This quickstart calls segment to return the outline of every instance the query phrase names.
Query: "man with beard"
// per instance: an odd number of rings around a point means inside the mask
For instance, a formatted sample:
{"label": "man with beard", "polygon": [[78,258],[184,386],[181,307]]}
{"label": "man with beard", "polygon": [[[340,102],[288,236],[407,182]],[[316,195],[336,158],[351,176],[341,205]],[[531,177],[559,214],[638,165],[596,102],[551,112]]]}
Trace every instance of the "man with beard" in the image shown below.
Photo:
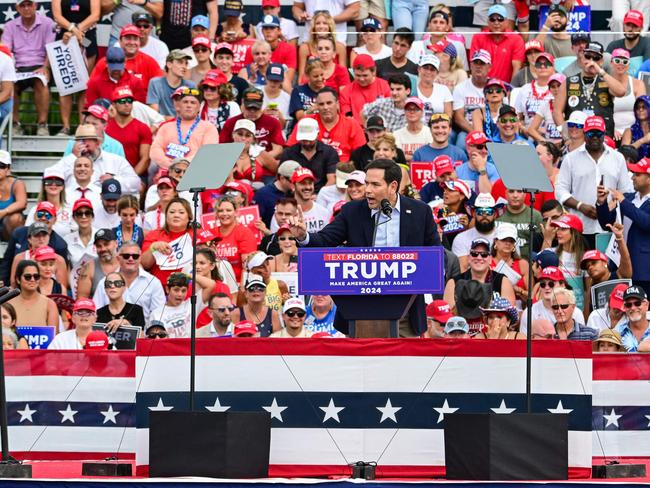
{"label": "man with beard", "polygon": [[484,107],[485,103],[484,88],[488,80],[488,73],[491,67],[491,57],[490,53],[484,50],[478,50],[471,56],[470,71],[470,77],[457,85],[453,91],[453,123],[459,132],[456,142],[456,146],[460,148],[464,148],[467,134],[474,130],[472,123],[472,114],[475,109]]}
{"label": "man with beard", "polygon": [[93,296],[98,283],[107,275],[117,270],[119,266],[117,258],[117,240],[115,235],[111,229],[103,228],[97,231],[94,238],[94,243],[98,256],[85,265],[81,267],[78,279],[76,294],[77,298],[90,298]]}
{"label": "man with beard", "polygon": [[[624,38],[610,42],[606,50],[608,53],[612,53],[615,49],[621,48],[629,51],[632,58],[636,57],[640,57],[645,60],[650,59],[650,39],[646,37],[642,37],[641,33],[643,29],[644,19],[642,12],[635,10],[629,10],[626,14],[623,20],[623,26]],[[650,66],[650,63],[647,62],[643,64]],[[648,71],[646,69],[641,71]]]}
{"label": "man with beard", "polygon": [[575,55],[572,49],[572,36],[567,32],[568,14],[566,9],[560,5],[551,5],[549,9],[549,13],[541,30],[536,39],[541,42],[546,52],[552,55],[556,58],[567,57]]}
{"label": "man with beard", "polygon": [[493,243],[496,232],[497,223],[496,222],[496,204],[493,197],[488,193],[480,193],[476,198],[474,204],[475,214],[475,226],[457,235],[453,243],[451,251],[459,258],[462,273],[468,269],[468,257],[472,242],[478,238],[483,238]]}
{"label": "man with beard", "polygon": [[614,98],[625,96],[627,89],[627,83],[623,84],[603,69],[604,59],[603,46],[597,42],[590,42],[582,54],[578,54],[578,59],[581,64],[581,72],[577,75],[568,77],[562,84],[556,97],[553,109],[553,118],[558,130],[573,111],[581,111],[591,115],[598,116],[604,120],[607,135],[614,138]]}
{"label": "man with beard", "polygon": [[[332,214],[324,207],[314,201],[313,196],[315,195],[314,186],[315,178],[312,172],[307,168],[298,168],[293,174],[290,181],[293,185],[294,195],[298,205],[308,232],[317,232],[328,224]],[[277,232],[277,226],[273,221],[271,231]]]}
{"label": "man with beard", "polygon": [[624,158],[621,154],[604,144],[605,130],[605,122],[601,117],[593,116],[587,118],[584,126],[585,138],[585,144],[565,156],[555,186],[556,197],[563,205],[580,218],[583,224],[584,236],[587,240],[590,248],[595,248],[595,234],[603,231],[597,220],[597,213],[595,205],[597,200],[597,187],[600,185],[623,192],[630,192],[633,188],[626,166]]}
{"label": "man with beard", "polygon": [[308,118],[302,118],[297,125],[296,140],[298,141],[295,145],[285,148],[279,159],[282,162],[288,160],[297,161],[302,166],[311,170],[316,178],[315,185],[315,190],[317,194],[323,186],[335,184],[336,174],[336,166],[339,161],[339,157],[336,151],[331,147],[317,140],[319,131],[318,124],[314,119]]}
{"label": "man with beard", "polygon": [[208,314],[212,317],[212,321],[207,325],[196,330],[196,337],[227,337],[232,336],[234,325],[231,319],[231,313],[234,307],[229,296],[224,293],[216,293],[210,296],[208,303]]}
{"label": "man with beard", "polygon": [[646,346],[642,350],[648,351],[647,346],[650,339],[650,324],[647,317],[648,307],[648,301],[647,296],[643,288],[636,286],[631,286],[625,291],[623,296],[625,311],[628,319],[622,324],[618,325],[615,330],[620,333],[622,342],[628,352],[636,352],[642,349],[644,341]]}
{"label": "man with beard", "polygon": [[[517,230],[517,244],[521,258],[527,258],[530,250],[529,241],[530,209],[525,203],[526,195],[523,191],[518,190],[506,189],[506,196],[507,203],[505,213],[498,218],[498,222],[503,222],[512,223]],[[543,220],[539,211],[533,209],[533,221],[537,229]],[[533,243],[537,242],[538,232],[533,235]]]}
{"label": "man with beard", "polygon": [[120,223],[120,218],[117,212],[117,203],[122,194],[122,188],[120,182],[115,179],[109,179],[102,182],[100,195],[101,201],[101,205],[95,208],[95,215],[93,224],[97,228],[107,228],[111,229],[117,227]]}

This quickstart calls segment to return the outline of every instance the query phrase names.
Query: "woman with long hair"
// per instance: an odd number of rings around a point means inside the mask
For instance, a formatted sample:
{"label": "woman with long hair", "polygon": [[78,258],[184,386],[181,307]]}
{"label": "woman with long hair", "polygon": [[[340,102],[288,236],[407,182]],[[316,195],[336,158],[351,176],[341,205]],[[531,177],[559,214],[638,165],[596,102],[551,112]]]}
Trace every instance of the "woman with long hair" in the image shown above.
{"label": "woman with long hair", "polygon": [[558,244],[555,250],[559,260],[559,266],[565,275],[565,279],[572,288],[578,303],[578,309],[582,309],[584,302],[584,296],[586,272],[582,270],[580,265],[586,250],[586,242],[582,234],[584,229],[582,222],[575,214],[567,214],[551,222],[550,226],[556,230],[555,235]]}
{"label": "woman with long hair", "polygon": [[499,110],[505,103],[504,101],[507,95],[505,83],[497,79],[489,79],[483,90],[485,97],[485,106],[477,108],[472,112],[472,123],[474,130],[484,132],[490,141],[498,132],[497,121],[499,117]]}
{"label": "woman with long hair", "polygon": [[5,151],[0,151],[0,236],[3,240],[8,241],[14,230],[23,225],[24,221],[23,212],[27,205],[27,197],[26,188],[24,182],[11,175],[11,157],[9,153]]}
{"label": "woman with long hair", "polygon": [[620,140],[625,130],[630,127],[635,121],[634,107],[637,99],[642,95],[646,95],[646,87],[643,81],[637,79],[629,74],[630,62],[630,53],[625,49],[619,48],[613,50],[611,60],[612,76],[623,85],[627,87],[625,96],[619,97],[614,97],[614,117],[615,129],[614,140]]}
{"label": "woman with long hair", "polygon": [[317,41],[317,57],[321,62],[323,66],[323,73],[325,80],[325,85],[332,88],[338,92],[341,87],[350,83],[350,76],[348,70],[342,65],[335,61],[335,52],[336,44],[334,40],[330,38],[322,38]]}
{"label": "woman with long hair", "polygon": [[439,45],[435,45],[434,53],[440,62],[438,74],[433,82],[444,85],[452,92],[457,85],[468,78],[467,73],[459,56],[455,44],[448,42],[444,42]]}
{"label": "woman with long hair", "polygon": [[56,210],[56,220],[52,229],[60,235],[64,235],[70,231],[75,225],[72,219],[72,211],[71,206],[66,202],[65,181],[63,173],[55,169],[50,168],[46,168],[43,173],[42,185],[37,200],[37,204],[31,208],[26,218],[25,225],[31,225],[34,221],[38,203],[46,201],[52,204]]}
{"label": "woman with long hair", "polygon": [[140,327],[144,330],[145,322],[143,308],[139,305],[126,302],[124,298],[124,294],[126,290],[126,281],[124,275],[118,271],[109,273],[105,276],[104,283],[104,289],[110,303],[97,310],[97,322],[105,324],[110,332],[115,331],[122,325],[132,325]]}
{"label": "woman with long hair", "polygon": [[517,247],[517,230],[514,224],[503,222],[498,225],[491,253],[492,255],[490,266],[493,270],[498,267],[499,263],[503,262],[520,275],[520,279],[513,286],[516,297],[523,302],[526,300],[528,287],[528,261],[521,259]]}
{"label": "woman with long hair", "polygon": [[189,70],[189,79],[198,84],[202,81],[207,73],[216,67],[211,58],[211,41],[206,37],[202,36],[198,36],[192,39],[192,48],[197,64]]}
{"label": "woman with long hair", "polygon": [[299,68],[298,75],[298,80],[303,80],[306,73],[306,67],[310,59],[314,59],[318,56],[317,43],[320,38],[329,38],[335,40],[335,49],[336,55],[333,60],[338,64],[345,66],[347,65],[347,51],[346,47],[343,43],[336,41],[336,27],[333,19],[330,13],[326,11],[320,11],[315,13],[310,23],[311,29],[309,39],[299,46],[298,55],[298,64]]}
{"label": "woman with long hair", "polygon": [[[190,226],[193,214],[189,202],[183,198],[175,197],[166,206],[164,214],[164,225],[160,228],[152,230],[145,237],[142,248],[141,263],[143,267],[160,280],[164,288],[167,284],[167,279],[173,273],[181,270],[182,266],[169,270],[162,270],[156,260],[156,256],[169,256],[173,253],[169,243],[178,239],[180,250],[188,250],[187,241],[191,242]],[[180,260],[188,257],[175,255],[174,258]]]}
{"label": "woman with long hair", "polygon": [[55,302],[44,295],[39,290],[40,275],[38,265],[34,260],[24,260],[17,264],[16,273],[16,286],[20,291],[20,295],[14,298],[10,301],[16,312],[16,326],[41,326],[46,325],[55,327],[59,325],[59,314]]}
{"label": "woman with long hair", "polygon": [[554,99],[554,96],[550,89],[549,82],[551,76],[555,73],[554,64],[554,57],[546,52],[538,55],[534,63],[536,71],[536,79],[529,82],[522,86],[514,103],[515,108],[519,114],[523,135],[527,137],[529,134],[527,129],[536,113],[540,112],[541,108],[550,101]]}
{"label": "woman with long hair", "polygon": [[[309,60],[304,71],[304,78],[306,78],[306,82],[298,86],[292,91],[289,106],[289,115],[298,121],[306,115],[310,115],[316,113],[317,109],[315,105],[316,94],[325,86],[324,65],[319,59],[314,58]],[[299,79],[303,79],[302,75]]]}
{"label": "woman with long hair", "polygon": [[198,314],[209,305],[209,300],[210,296],[216,293],[224,293],[230,296],[230,290],[228,286],[224,284],[223,279],[220,273],[215,252],[209,248],[204,247],[197,250],[196,265],[197,299],[197,304],[196,309]]}
{"label": "woman with long hair", "polygon": [[85,198],[81,198],[73,203],[73,219],[77,225],[77,229],[66,234],[64,238],[68,246],[68,250],[70,257],[70,263],[73,268],[80,262],[84,255],[97,256],[94,244],[94,236],[96,231],[93,226],[94,216],[94,210],[91,201]]}
{"label": "woman with long hair", "polygon": [[257,327],[261,337],[268,337],[272,333],[282,329],[278,312],[267,305],[266,298],[266,285],[261,276],[253,274],[249,274],[245,286],[243,285],[245,301],[244,305],[233,310],[231,317],[232,322],[235,323],[245,320],[249,320],[255,323]]}
{"label": "woman with long hair", "polygon": [[136,242],[141,248],[144,238],[144,232],[142,228],[138,223],[142,221],[139,216],[139,206],[137,198],[132,195],[124,195],[118,200],[117,207],[117,212],[120,219],[120,224],[112,230],[117,238],[117,248],[121,247],[124,242]]}
{"label": "woman with long hair", "polygon": [[[56,254],[54,250],[49,246],[42,246],[33,253],[33,259],[37,262],[40,274],[39,287],[40,292],[47,296],[54,294],[61,294],[65,295],[67,291],[65,284],[60,283],[57,277],[57,270],[61,264],[65,265],[65,262],[61,263],[62,258]],[[65,266],[62,268],[65,270]]]}
{"label": "woman with long hair", "polygon": [[632,145],[637,149],[639,159],[646,157],[650,154],[650,96],[642,95],[635,100],[634,107],[634,114],[635,120],[629,129],[625,129],[621,143],[623,145]]}
{"label": "woman with long hair", "polygon": [[425,54],[420,61],[418,71],[418,79],[416,87],[416,96],[424,102],[424,120],[429,120],[432,114],[437,113],[446,113],[451,119],[453,97],[449,89],[444,85],[434,82],[438,75],[439,61],[437,57],[432,54]]}
{"label": "woman with long hair", "polygon": [[563,141],[562,133],[557,128],[552,116],[554,99],[557,97],[561,86],[566,80],[566,76],[560,73],[555,73],[549,77],[548,85],[551,95],[539,108],[539,109],[534,115],[528,127],[528,136],[539,143],[545,141],[549,141],[555,144],[559,147],[562,147]]}
{"label": "woman with long hair", "polygon": [[174,180],[168,176],[164,176],[159,178],[156,186],[156,190],[158,194],[158,201],[153,209],[145,213],[143,224],[143,231],[146,237],[148,233],[154,230],[159,229],[164,226],[165,222],[166,210],[169,204],[172,201],[178,197],[176,190],[176,184]]}
{"label": "woman with long hair", "polygon": [[234,100],[233,86],[228,81],[226,75],[216,68],[207,72],[205,76],[199,84],[203,94],[203,100],[201,104],[200,111],[201,118],[211,123],[221,131],[227,119],[241,114],[241,110],[238,104]]}
{"label": "woman with long hair", "polygon": [[277,229],[276,236],[280,250],[280,254],[274,256],[270,263],[271,272],[296,272],[298,269],[298,251],[295,237],[291,234],[289,226],[286,224]]}
{"label": "woman with long hair", "polygon": [[27,339],[18,332],[16,328],[16,319],[17,315],[15,310],[11,303],[6,303],[1,306],[0,311],[1,320],[2,328],[6,330],[7,329],[11,331],[16,334],[17,340],[17,345],[16,349],[29,349],[29,345]]}

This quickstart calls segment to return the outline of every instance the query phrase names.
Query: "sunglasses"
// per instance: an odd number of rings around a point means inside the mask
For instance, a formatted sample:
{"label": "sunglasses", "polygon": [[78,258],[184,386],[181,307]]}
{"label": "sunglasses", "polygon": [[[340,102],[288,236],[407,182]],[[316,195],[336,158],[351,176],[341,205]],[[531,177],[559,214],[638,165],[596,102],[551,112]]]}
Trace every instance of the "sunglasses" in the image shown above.
{"label": "sunglasses", "polygon": [[196,47],[192,49],[194,50],[192,51],[197,52],[208,52],[209,50],[208,48],[202,47]]}
{"label": "sunglasses", "polygon": [[90,310],[77,310],[79,311],[74,311],[73,314],[74,315],[81,317],[89,317],[95,315],[95,312],[94,312]]}
{"label": "sunglasses", "polygon": [[252,292],[261,292],[265,290],[266,288],[260,285],[254,285],[247,288],[247,291]]}
{"label": "sunglasses", "polygon": [[56,178],[51,178],[53,179],[47,179],[43,180],[43,185],[46,186],[52,186],[63,187],[65,182]]}
{"label": "sunglasses", "polygon": [[517,122],[519,120],[515,117],[504,117],[499,119],[500,123],[504,124],[509,123],[513,124]]}
{"label": "sunglasses", "polygon": [[25,281],[36,281],[40,280],[40,274],[36,273],[32,274],[28,273],[27,274],[23,274],[22,277]]}
{"label": "sunglasses", "polygon": [[151,27],[151,24],[147,23],[143,23],[139,24],[135,24],[136,27],[140,29],[147,29]]}
{"label": "sunglasses", "polygon": [[540,281],[540,288],[547,288],[551,289],[555,287],[556,283],[557,282],[551,281]]}
{"label": "sunglasses", "polygon": [[625,58],[613,58],[612,61],[615,64],[626,66],[627,65],[630,63],[630,60]]}
{"label": "sunglasses", "polygon": [[439,114],[433,114],[430,119],[430,124],[436,123],[437,122],[441,120],[444,121],[450,122],[450,116],[445,113],[441,113]]}
{"label": "sunglasses", "polygon": [[494,215],[494,208],[488,207],[478,207],[475,212],[477,216],[490,216]]}
{"label": "sunglasses", "polygon": [[474,258],[478,258],[479,256],[484,259],[489,257],[489,252],[470,251],[470,256]]}
{"label": "sunglasses", "polygon": [[552,309],[556,311],[560,309],[565,310],[567,310],[570,306],[570,304],[554,304],[556,305],[552,305]]}
{"label": "sunglasses", "polygon": [[533,333],[532,336],[533,338],[546,339],[548,340],[553,339],[559,339],[559,335],[557,333],[553,334],[551,333],[543,334],[537,333]]}
{"label": "sunglasses", "polygon": [[114,280],[112,281],[106,280],[104,285],[106,289],[115,288],[121,288],[125,286],[125,281],[123,280]]}
{"label": "sunglasses", "polygon": [[232,306],[226,307],[209,308],[211,309],[209,310],[215,310],[219,312],[219,313],[223,313],[227,310],[232,312],[236,307],[231,305]]}
{"label": "sunglasses", "polygon": [[121,105],[126,104],[132,104],[133,102],[133,98],[127,97],[128,98],[124,98],[116,100],[116,103]]}
{"label": "sunglasses", "polygon": [[624,303],[624,307],[627,309],[633,308],[633,307],[637,308],[641,307],[642,303],[641,301],[637,300],[635,301],[629,301]]}
{"label": "sunglasses", "polygon": [[127,260],[131,259],[135,260],[139,259],[141,255],[137,253],[121,253],[120,256],[122,258],[125,260]]}
{"label": "sunglasses", "polygon": [[489,88],[485,90],[486,95],[487,94],[501,94],[503,93],[503,89],[501,88]]}
{"label": "sunglasses", "polygon": [[218,87],[209,85],[202,85],[204,91],[208,91],[212,92],[214,91],[218,91]]}
{"label": "sunglasses", "polygon": [[601,60],[602,60],[603,57],[601,56],[595,55],[597,56],[587,54],[583,54],[585,59],[597,62]]}
{"label": "sunglasses", "polygon": [[9,165],[5,163],[0,163],[0,170],[2,170],[10,168],[10,165]]}
{"label": "sunglasses", "polygon": [[198,89],[194,88],[185,87],[180,91],[179,95],[183,96],[187,96],[187,95],[199,97],[201,92]]}
{"label": "sunglasses", "polygon": [[147,334],[147,338],[152,339],[160,338],[161,339],[167,338],[168,334],[165,332],[160,332],[156,333],[151,333]]}
{"label": "sunglasses", "polygon": [[596,130],[586,131],[585,136],[588,138],[600,138],[604,137],[604,132]]}
{"label": "sunglasses", "polygon": [[492,22],[504,22],[505,18],[501,16],[495,16],[497,15],[489,17],[489,21]]}
{"label": "sunglasses", "polygon": [[74,217],[83,218],[89,217],[93,217],[94,215],[93,211],[89,211],[78,211],[73,213]]}
{"label": "sunglasses", "polygon": [[583,129],[584,126],[585,125],[572,122],[568,122],[567,124],[568,128],[574,128]]}
{"label": "sunglasses", "polygon": [[487,148],[486,144],[477,144],[475,145],[471,145],[474,147],[478,150],[486,150]]}
{"label": "sunglasses", "polygon": [[538,69],[547,68],[553,67],[551,66],[553,65],[549,62],[535,62],[534,66]]}
{"label": "sunglasses", "polygon": [[294,241],[297,239],[293,237],[280,237],[279,236],[278,241]]}
{"label": "sunglasses", "polygon": [[307,313],[301,310],[290,310],[284,313],[291,318],[296,317],[303,318],[306,314]]}
{"label": "sunglasses", "polygon": [[50,220],[54,217],[47,211],[41,210],[43,211],[37,211],[36,213],[36,217],[39,219],[45,219],[49,221]]}

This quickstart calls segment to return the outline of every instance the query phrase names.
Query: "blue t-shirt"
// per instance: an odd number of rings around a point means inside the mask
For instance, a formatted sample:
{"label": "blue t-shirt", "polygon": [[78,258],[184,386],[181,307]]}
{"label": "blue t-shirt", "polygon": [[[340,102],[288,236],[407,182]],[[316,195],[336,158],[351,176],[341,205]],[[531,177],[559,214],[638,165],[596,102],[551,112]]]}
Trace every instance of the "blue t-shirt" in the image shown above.
{"label": "blue t-shirt", "polygon": [[333,336],[339,333],[334,327],[334,321],[336,310],[336,305],[333,305],[332,308],[325,317],[321,319],[317,319],[312,312],[311,303],[307,307],[307,314],[304,325],[306,329],[314,333],[321,332],[326,332]]}
{"label": "blue t-shirt", "polygon": [[[172,93],[179,87],[170,87],[165,76],[150,79],[147,95],[147,104],[157,104],[159,113],[164,116],[176,116],[176,115],[171,98]],[[193,80],[181,80],[180,86],[185,86],[191,88],[195,88],[196,84]]]}
{"label": "blue t-shirt", "polygon": [[[480,176],[478,172],[470,167],[468,163],[465,163],[456,168],[456,173],[459,179],[469,181],[477,182]],[[494,164],[487,162],[486,168],[488,179],[492,182],[496,180],[500,177],[496,168]],[[474,192],[478,189],[473,188]]]}
{"label": "blue t-shirt", "polygon": [[[527,139],[517,134],[512,142],[508,143],[509,144],[513,144],[517,143],[521,141],[525,142],[530,145],[530,146],[535,147],[533,143]],[[492,142],[499,143],[503,143],[502,139],[501,141],[500,133],[497,132],[493,138]]]}
{"label": "blue t-shirt", "polygon": [[[118,141],[110,136],[104,132],[103,141],[101,147],[102,151],[115,154],[124,158],[125,158],[125,155],[122,143]],[[72,153],[75,142],[74,140],[70,140],[67,145],[64,152],[63,156],[66,156]]]}
{"label": "blue t-shirt", "polygon": [[430,162],[440,155],[447,155],[454,161],[460,161],[465,162],[468,160],[466,152],[456,146],[450,144],[443,148],[433,148],[428,144],[421,147],[414,152],[412,160],[416,162]]}
{"label": "blue t-shirt", "polygon": [[310,88],[308,84],[304,84],[297,87],[292,91],[289,106],[289,115],[295,118],[295,112],[299,110],[306,110],[315,100],[317,93]]}

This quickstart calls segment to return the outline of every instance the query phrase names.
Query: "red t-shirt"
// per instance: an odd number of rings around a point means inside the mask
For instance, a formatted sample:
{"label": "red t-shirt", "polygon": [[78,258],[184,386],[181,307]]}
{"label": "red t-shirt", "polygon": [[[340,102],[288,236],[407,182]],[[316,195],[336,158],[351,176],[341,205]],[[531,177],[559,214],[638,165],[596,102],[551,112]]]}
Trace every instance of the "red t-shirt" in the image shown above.
{"label": "red t-shirt", "polygon": [[[506,200],[506,188],[501,178],[499,178],[493,182],[491,194],[495,201],[499,199],[499,196]],[[534,207],[536,210],[541,211],[541,208],[546,201],[552,200],[556,199],[554,192],[542,192],[536,195]],[[530,203],[530,198],[528,194],[526,194],[525,201],[527,207]],[[552,180],[550,184],[554,187]]]}
{"label": "red t-shirt", "polygon": [[[188,231],[167,233],[164,229],[157,229],[149,232],[143,241],[142,252],[146,252],[153,243],[159,241],[170,242],[186,234],[188,239],[191,239],[191,235]],[[148,271],[157,278],[165,288],[169,276],[174,272],[179,272],[183,269],[180,268],[172,270],[161,270],[158,265],[155,263]]]}
{"label": "red t-shirt", "polygon": [[346,85],[350,84],[351,81],[349,73],[347,69],[339,64],[335,64],[335,69],[332,75],[325,81],[325,85],[332,88],[338,92],[340,88]]}
{"label": "red t-shirt", "polygon": [[[256,131],[256,138],[259,144],[265,147],[267,151],[272,150],[272,143],[282,146],[286,145],[282,132],[282,128],[278,119],[269,115],[264,114],[255,121]],[[232,135],[235,123],[239,120],[244,118],[243,113],[237,116],[229,118],[225,123],[220,133],[220,142],[224,143],[233,142]]]}
{"label": "red t-shirt", "polygon": [[147,125],[136,119],[132,119],[125,127],[120,127],[113,118],[106,124],[105,132],[112,137],[122,143],[125,153],[126,158],[134,169],[140,159],[140,145],[151,145],[152,141],[152,133]]}
{"label": "red t-shirt", "polygon": [[218,257],[227,260],[232,266],[238,283],[239,282],[243,266],[242,260],[241,256],[254,252],[257,248],[254,236],[249,229],[238,223],[229,234],[225,236],[221,234],[221,228],[216,229],[216,235],[221,239],[215,247],[215,251]]}
{"label": "red t-shirt", "polygon": [[365,87],[360,86],[356,81],[342,87],[339,91],[340,97],[340,103],[341,113],[347,115],[351,114],[354,119],[361,124],[362,122],[360,115],[365,104],[372,102],[380,98],[386,98],[390,97],[390,87],[387,81],[381,78],[376,78],[374,82]]}
{"label": "red t-shirt", "polygon": [[271,61],[274,63],[278,63],[284,65],[289,68],[296,69],[297,67],[297,50],[295,46],[284,41],[280,41],[277,46],[275,50],[273,50],[271,57]]}
{"label": "red t-shirt", "polygon": [[[319,127],[319,138],[322,142],[331,146],[337,151],[341,162],[345,162],[349,161],[351,152],[366,143],[366,138],[363,130],[360,124],[350,117],[346,117],[340,116],[337,124],[329,130],[324,127],[318,115],[313,117],[317,120]],[[291,146],[297,143],[296,138],[297,124],[287,142],[287,146]]]}
{"label": "red t-shirt", "polygon": [[519,61],[523,63],[525,59],[525,51],[524,42],[521,36],[511,32],[503,34],[497,42],[492,34],[487,32],[483,32],[473,36],[470,49],[470,58],[478,49],[483,49],[489,52],[491,56],[491,68],[488,74],[489,78],[497,78],[507,82],[511,81],[513,73],[512,61]]}
{"label": "red t-shirt", "polygon": [[253,62],[252,51],[252,47],[256,40],[247,38],[236,42],[230,43],[233,49],[233,62],[232,73],[236,75],[243,67],[252,63]]}
{"label": "red t-shirt", "polygon": [[[127,71],[142,81],[145,87],[148,87],[149,81],[153,78],[161,76],[165,74],[161,69],[157,61],[152,57],[142,52],[138,52],[134,58],[126,59],[125,64],[126,71]],[[107,68],[106,58],[102,57],[96,64],[91,76],[93,76],[97,73],[106,72]]]}
{"label": "red t-shirt", "polygon": [[109,78],[106,66],[104,66],[104,70],[99,72],[94,70],[87,84],[85,100],[85,109],[97,99],[102,98],[111,99],[113,92],[117,87],[124,86],[129,86],[134,95],[134,99],[142,103],[146,103],[146,99],[147,91],[146,87],[141,80],[132,75],[128,71],[124,71],[123,75],[117,83],[113,81]]}

